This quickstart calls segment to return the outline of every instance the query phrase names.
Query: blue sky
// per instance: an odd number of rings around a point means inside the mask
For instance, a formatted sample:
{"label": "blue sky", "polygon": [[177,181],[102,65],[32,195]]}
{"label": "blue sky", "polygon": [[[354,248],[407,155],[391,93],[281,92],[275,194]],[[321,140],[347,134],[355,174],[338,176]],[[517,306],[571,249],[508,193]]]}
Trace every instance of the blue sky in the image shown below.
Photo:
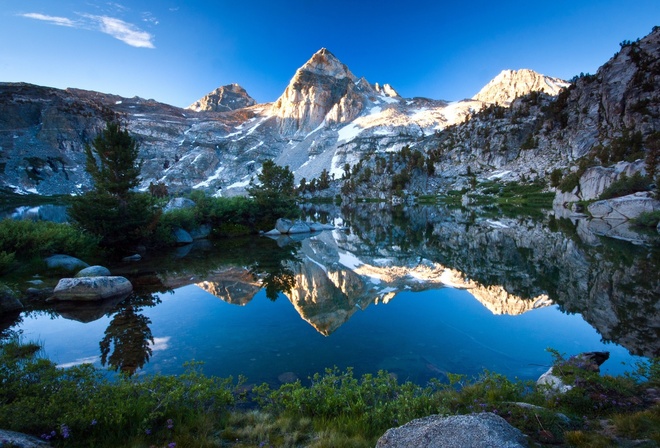
{"label": "blue sky", "polygon": [[325,46],[357,75],[366,77],[371,83],[389,83],[404,97],[422,96],[435,99],[457,100],[472,96],[503,69],[529,68],[550,76],[568,79],[581,72],[593,73],[619,49],[619,41],[643,37],[660,23],[660,0],[618,1],[599,0],[587,1],[431,1],[423,0],[393,1],[245,0],[239,1],[117,0],[111,3],[88,0],[0,0],[0,82],[25,82],[61,88],[74,87],[131,97],[138,96],[184,107],[221,85],[239,82],[257,102],[275,101],[296,71],[315,52]]}

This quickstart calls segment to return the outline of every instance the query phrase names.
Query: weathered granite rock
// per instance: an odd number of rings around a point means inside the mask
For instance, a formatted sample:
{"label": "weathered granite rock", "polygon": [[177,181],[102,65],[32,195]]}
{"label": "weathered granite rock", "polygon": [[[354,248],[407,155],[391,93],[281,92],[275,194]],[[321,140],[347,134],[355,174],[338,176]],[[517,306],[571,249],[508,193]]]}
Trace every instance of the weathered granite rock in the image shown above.
{"label": "weathered granite rock", "polygon": [[97,265],[93,265],[95,266],[90,266],[79,271],[75,276],[76,278],[83,277],[111,276],[112,275],[109,269],[103,266]]}
{"label": "weathered granite rock", "polygon": [[334,226],[326,224],[323,224],[315,222],[309,222],[307,223],[309,226],[311,231],[313,232],[317,232],[325,230],[333,230]]}
{"label": "weathered granite rock", "polygon": [[293,221],[285,218],[279,218],[276,222],[275,226],[275,230],[276,230],[281,234],[285,234],[289,233],[289,229],[293,226]]}
{"label": "weathered granite rock", "polygon": [[19,448],[32,448],[47,447],[51,445],[46,441],[30,435],[8,430],[0,429],[0,446],[9,446]]}
{"label": "weathered granite rock", "polygon": [[283,218],[279,218],[276,223],[276,230],[282,234],[290,234],[307,233],[311,232],[310,226],[306,223],[302,221],[293,221]]}
{"label": "weathered granite rock", "polygon": [[191,208],[195,207],[196,203],[189,199],[180,197],[176,197],[171,199],[168,203],[163,209],[164,212],[168,212],[174,210]]}
{"label": "weathered granite rock", "polygon": [[68,271],[77,271],[84,268],[89,267],[89,264],[75,257],[67,255],[61,254],[57,254],[49,257],[44,260],[46,264],[49,269],[60,269]]}
{"label": "weathered granite rock", "polygon": [[412,447],[429,448],[490,448],[494,447],[503,448],[515,448],[528,446],[525,436],[502,418],[492,413],[482,413],[478,414],[461,415],[446,417],[436,415],[414,420],[400,427],[389,429],[377,442],[376,448],[408,448]]}
{"label": "weathered granite rock", "polygon": [[302,221],[295,221],[291,227],[289,229],[288,233],[291,234],[309,233],[312,231],[311,230],[310,226],[306,223]]}
{"label": "weathered granite rock", "polygon": [[60,300],[85,301],[94,301],[122,295],[127,295],[132,291],[133,287],[129,280],[124,277],[118,276],[105,276],[101,277],[64,278],[59,281],[53,292],[53,299]]}
{"label": "weathered granite rock", "polygon": [[598,201],[593,203],[588,206],[588,211],[593,217],[608,220],[627,220],[636,218],[642,213],[660,210],[660,201],[651,197],[650,193],[646,192],[641,192],[621,197]]}
{"label": "weathered granite rock", "polygon": [[7,312],[18,310],[23,308],[23,305],[19,299],[16,292],[6,285],[0,283],[0,314]]}
{"label": "weathered granite rock", "polygon": [[185,245],[189,244],[193,242],[193,239],[191,235],[185,230],[181,228],[177,228],[173,230],[173,235],[175,242],[176,245]]}

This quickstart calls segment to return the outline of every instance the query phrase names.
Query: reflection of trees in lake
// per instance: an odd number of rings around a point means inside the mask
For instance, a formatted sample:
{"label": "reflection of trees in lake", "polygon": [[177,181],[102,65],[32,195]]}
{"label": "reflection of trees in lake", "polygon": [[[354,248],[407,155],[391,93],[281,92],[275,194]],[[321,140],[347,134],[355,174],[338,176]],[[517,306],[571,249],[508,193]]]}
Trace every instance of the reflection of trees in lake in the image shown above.
{"label": "reflection of trees in lake", "polygon": [[120,304],[117,312],[113,317],[105,331],[105,337],[100,341],[101,361],[103,365],[109,365],[113,370],[132,375],[147,362],[152,354],[152,346],[154,339],[150,328],[151,320],[139,312],[146,306],[150,307],[160,303],[160,299],[152,295],[139,296],[133,295]]}
{"label": "reflection of trees in lake", "polygon": [[261,283],[265,290],[266,295],[270,300],[275,301],[280,293],[289,293],[295,286],[295,276],[293,271],[290,266],[291,263],[299,263],[300,259],[298,253],[301,246],[300,242],[290,241],[282,242],[281,246],[272,240],[272,244],[269,250],[261,251],[259,256],[252,262],[249,269],[255,279],[260,279]]}

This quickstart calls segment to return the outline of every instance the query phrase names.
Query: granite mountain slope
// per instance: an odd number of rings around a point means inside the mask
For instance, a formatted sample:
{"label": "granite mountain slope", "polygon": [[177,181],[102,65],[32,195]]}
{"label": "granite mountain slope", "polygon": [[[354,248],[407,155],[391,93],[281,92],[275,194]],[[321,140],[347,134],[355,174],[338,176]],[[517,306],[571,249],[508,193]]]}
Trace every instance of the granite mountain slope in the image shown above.
{"label": "granite mountain slope", "polygon": [[297,180],[317,178],[324,169],[340,179],[346,166],[372,162],[377,154],[386,155],[408,145],[435,159],[436,175],[432,182],[416,182],[427,190],[461,186],[467,169],[481,177],[513,179],[544,177],[557,167],[567,171],[574,161],[588,153],[595,145],[606,144],[625,130],[640,131],[646,136],[660,128],[658,98],[658,59],[660,31],[656,30],[641,41],[624,47],[593,76],[583,76],[555,96],[567,83],[526,70],[502,72],[473,98],[453,103],[423,98],[402,98],[390,85],[373,84],[356,76],[325,48],[317,52],[295,74],[279,99],[275,103],[256,104],[239,85],[221,87],[185,110],[142,98],[127,98],[76,89],[61,90],[25,84],[0,83],[0,164],[3,189],[42,194],[80,193],[90,187],[90,179],[84,171],[84,147],[114,114],[118,115],[141,144],[143,163],[141,190],[153,183],[165,183],[171,192],[201,189],[220,195],[241,194],[264,160],[271,159],[294,170]]}

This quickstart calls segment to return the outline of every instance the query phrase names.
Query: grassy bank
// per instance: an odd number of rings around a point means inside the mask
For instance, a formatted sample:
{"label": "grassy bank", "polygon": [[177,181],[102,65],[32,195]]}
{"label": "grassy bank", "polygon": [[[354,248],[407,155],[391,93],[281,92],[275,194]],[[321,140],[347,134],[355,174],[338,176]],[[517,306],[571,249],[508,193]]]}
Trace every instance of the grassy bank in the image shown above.
{"label": "grassy bank", "polygon": [[[486,372],[474,380],[451,374],[449,384],[434,381],[424,386],[400,382],[385,372],[356,378],[350,370],[331,369],[315,375],[304,385],[299,381],[274,388],[267,385],[248,387],[245,379],[223,379],[205,376],[199,363],[188,364],[185,373],[178,376],[150,375],[139,377],[110,377],[108,373],[88,364],[60,370],[50,361],[39,356],[40,346],[11,340],[0,346],[0,427],[32,434],[50,441],[54,446],[217,447],[309,446],[314,447],[372,447],[386,429],[429,414],[448,415],[487,411],[499,414],[530,437],[530,441],[538,446],[610,446],[631,439],[648,439],[645,446],[656,446],[660,441],[660,407],[644,400],[647,389],[660,386],[660,362],[651,362],[640,366],[633,375],[610,377],[582,370],[559,358],[556,362],[562,372],[579,386],[564,395],[548,397],[532,383],[510,380],[499,374]],[[603,421],[608,423],[608,431],[602,429]]]}

